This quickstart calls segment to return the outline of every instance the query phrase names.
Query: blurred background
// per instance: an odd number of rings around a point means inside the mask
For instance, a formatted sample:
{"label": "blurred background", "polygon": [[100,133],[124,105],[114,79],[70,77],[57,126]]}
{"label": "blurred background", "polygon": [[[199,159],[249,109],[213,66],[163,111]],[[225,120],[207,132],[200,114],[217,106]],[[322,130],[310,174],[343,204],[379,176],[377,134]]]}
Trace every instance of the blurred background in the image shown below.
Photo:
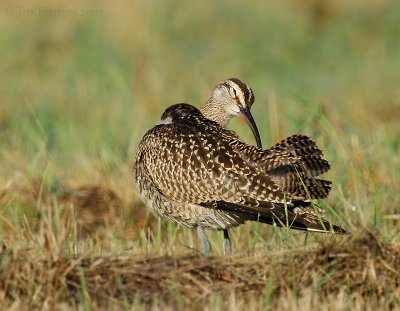
{"label": "blurred background", "polygon": [[[138,143],[145,132],[157,123],[164,109],[173,103],[186,102],[200,107],[214,86],[228,77],[237,77],[252,86],[256,99],[253,112],[266,148],[291,134],[300,133],[312,136],[324,151],[333,168],[327,176],[335,185],[331,195],[324,205],[331,220],[345,222],[353,229],[360,225],[377,229],[390,239],[398,239],[400,176],[400,2],[395,0],[339,1],[321,0],[281,1],[211,1],[199,3],[178,0],[170,1],[49,1],[0,2],[0,232],[5,241],[11,241],[20,228],[30,226],[36,230],[44,230],[43,219],[54,216],[78,221],[78,231],[97,237],[114,235],[127,243],[139,236],[144,240],[163,226],[186,242],[185,232],[172,224],[165,225],[150,215],[136,196],[133,179],[133,163]],[[239,120],[233,120],[231,127],[247,142],[254,143],[250,130]],[[270,228],[255,229],[249,225],[242,232],[261,230],[263,236]],[[249,245],[242,234],[239,245]]]}

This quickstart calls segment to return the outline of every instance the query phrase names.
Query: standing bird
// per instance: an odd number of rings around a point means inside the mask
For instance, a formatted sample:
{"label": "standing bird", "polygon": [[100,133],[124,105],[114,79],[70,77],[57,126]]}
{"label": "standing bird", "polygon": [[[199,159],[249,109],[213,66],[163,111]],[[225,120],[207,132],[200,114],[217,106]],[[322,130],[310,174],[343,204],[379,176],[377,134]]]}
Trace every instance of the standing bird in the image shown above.
{"label": "standing bird", "polygon": [[[332,224],[315,214],[310,200],[327,197],[331,187],[330,182],[314,178],[330,169],[328,162],[322,158],[322,153],[310,138],[300,135],[291,136],[268,150],[262,150],[258,130],[250,112],[254,97],[250,88],[238,79],[228,79],[216,87],[204,107],[200,110],[188,104],[177,104],[166,109],[161,118],[161,122],[145,134],[139,146],[135,164],[136,182],[140,194],[148,206],[160,215],[197,230],[200,239],[203,255],[210,255],[210,246],[203,229],[224,230],[224,253],[229,253],[231,248],[227,229],[251,220],[305,231],[324,232],[332,230],[339,233],[345,233],[344,229]],[[248,145],[239,139],[235,133],[225,128],[232,116],[241,115],[253,130],[259,148]]]}

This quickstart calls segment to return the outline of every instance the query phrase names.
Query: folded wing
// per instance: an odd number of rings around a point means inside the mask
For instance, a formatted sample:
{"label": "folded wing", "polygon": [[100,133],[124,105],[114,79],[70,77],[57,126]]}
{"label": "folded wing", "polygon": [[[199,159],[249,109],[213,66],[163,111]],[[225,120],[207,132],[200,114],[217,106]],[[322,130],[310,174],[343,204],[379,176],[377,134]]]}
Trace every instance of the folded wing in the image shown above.
{"label": "folded wing", "polygon": [[213,208],[240,214],[244,219],[285,226],[295,229],[311,231],[325,231],[333,230],[342,234],[344,230],[331,224],[306,208],[312,199],[323,198],[328,195],[331,185],[329,181],[321,180],[314,177],[330,169],[328,162],[322,158],[322,153],[311,139],[305,136],[293,136],[266,151],[245,144],[228,130],[222,128],[215,123],[197,116],[188,115],[176,122],[158,125],[146,134],[141,145],[146,146],[146,152],[143,152],[143,162],[152,180],[161,193],[170,200],[181,203],[193,203],[208,208]]}

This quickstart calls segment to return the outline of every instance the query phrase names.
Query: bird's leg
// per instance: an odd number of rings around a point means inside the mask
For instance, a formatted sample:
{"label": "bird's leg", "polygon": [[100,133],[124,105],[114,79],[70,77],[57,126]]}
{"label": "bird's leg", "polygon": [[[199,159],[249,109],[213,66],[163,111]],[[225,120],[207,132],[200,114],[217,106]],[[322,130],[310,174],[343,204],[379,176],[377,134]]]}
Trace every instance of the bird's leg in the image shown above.
{"label": "bird's leg", "polygon": [[231,254],[231,243],[228,231],[229,230],[225,229],[223,231],[224,235],[223,248],[224,255],[228,255]]}
{"label": "bird's leg", "polygon": [[201,226],[197,226],[197,231],[201,244],[202,254],[207,257],[210,255],[211,247],[204,230]]}

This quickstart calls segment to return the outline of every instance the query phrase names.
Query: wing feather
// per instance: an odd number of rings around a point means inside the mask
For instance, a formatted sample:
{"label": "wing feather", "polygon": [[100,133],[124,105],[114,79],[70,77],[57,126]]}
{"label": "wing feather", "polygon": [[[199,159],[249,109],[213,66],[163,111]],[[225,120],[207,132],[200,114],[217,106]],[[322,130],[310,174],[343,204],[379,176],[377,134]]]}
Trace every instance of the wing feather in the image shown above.
{"label": "wing feather", "polygon": [[270,177],[249,162],[243,160],[242,156],[231,147],[230,141],[216,135],[211,135],[199,127],[188,123],[172,123],[157,126],[152,132],[145,136],[142,142],[148,149],[143,155],[143,160],[152,179],[163,194],[170,199],[179,202],[202,203],[202,202],[223,200],[229,202],[243,202],[245,197],[274,202],[282,202],[289,200]]}

